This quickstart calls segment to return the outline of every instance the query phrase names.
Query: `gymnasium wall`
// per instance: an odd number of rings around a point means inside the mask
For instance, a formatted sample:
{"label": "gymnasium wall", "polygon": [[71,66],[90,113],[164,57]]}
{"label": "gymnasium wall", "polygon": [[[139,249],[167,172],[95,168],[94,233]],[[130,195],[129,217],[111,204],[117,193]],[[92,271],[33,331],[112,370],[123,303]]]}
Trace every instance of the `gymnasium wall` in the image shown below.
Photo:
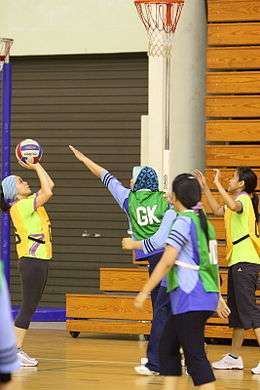
{"label": "gymnasium wall", "polygon": [[[99,164],[109,170],[128,187],[132,166],[140,164],[140,116],[147,113],[148,92],[147,83],[148,65],[145,53],[125,53],[120,55],[110,54],[67,56],[38,56],[13,58],[13,104],[12,127],[12,172],[22,177],[29,182],[34,192],[38,190],[39,183],[34,172],[22,168],[17,164],[14,151],[15,145],[23,138],[35,138],[43,145],[44,153],[42,164],[54,179],[55,185],[53,198],[46,205],[52,224],[53,248],[53,261],[50,266],[48,282],[40,306],[59,307],[64,306],[65,292],[96,293],[99,289],[99,268],[104,266],[113,267],[121,267],[131,264],[132,256],[121,249],[121,238],[127,235],[128,224],[126,217],[102,183],[89,172],[70,152],[67,145],[72,144]],[[20,299],[20,282],[17,270],[17,259],[12,236],[11,267],[11,289],[13,302],[18,303]]]}
{"label": "gymnasium wall", "polygon": [[2,2],[0,17],[0,36],[11,36],[16,41],[12,51],[13,55],[36,55],[100,53],[127,52],[134,52],[145,51],[146,45],[144,30],[137,17],[133,0],[60,0],[56,1],[50,0],[39,1],[35,0],[9,0]]}
{"label": "gymnasium wall", "polygon": [[[48,0],[41,2],[34,0],[10,0],[1,4],[0,23],[0,36],[11,36],[15,41],[12,50],[12,56],[44,55],[112,53],[124,52],[145,52],[147,48],[147,41],[144,27],[138,18],[133,0],[76,0],[72,2],[65,0],[54,1]],[[172,146],[171,177],[183,170],[189,170],[195,166],[202,167],[204,162],[203,146],[204,138],[204,113],[206,28],[205,7],[205,0],[185,0],[185,4],[176,34],[173,57],[172,100]],[[148,130],[150,141],[150,147],[146,146],[142,149],[142,160],[147,160],[161,172],[162,166],[161,123],[158,124],[157,112],[161,102],[157,92],[161,82],[161,68],[155,65],[149,61],[150,74],[153,84],[149,88],[150,104],[150,122]]]}

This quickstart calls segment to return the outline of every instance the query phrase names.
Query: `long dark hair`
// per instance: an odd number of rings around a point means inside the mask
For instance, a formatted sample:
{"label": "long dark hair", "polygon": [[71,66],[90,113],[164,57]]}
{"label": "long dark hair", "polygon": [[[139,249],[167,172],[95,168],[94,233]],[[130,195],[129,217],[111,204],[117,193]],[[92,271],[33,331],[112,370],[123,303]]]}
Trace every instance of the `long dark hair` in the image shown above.
{"label": "long dark hair", "polygon": [[0,186],[0,209],[4,212],[5,212],[9,211],[10,207],[10,206],[5,200],[2,186]]}
{"label": "long dark hair", "polygon": [[[201,189],[200,185],[198,181],[194,176],[190,174],[185,173],[179,175],[173,180],[172,185],[172,192],[174,192],[177,200],[181,202],[183,206],[189,209],[197,205],[197,203],[201,201],[201,195],[202,197]],[[208,243],[209,241],[208,225],[206,216],[203,210],[199,207],[198,211],[201,227],[206,237]]]}
{"label": "long dark hair", "polygon": [[257,186],[257,177],[255,173],[251,168],[245,166],[241,166],[237,168],[237,172],[239,180],[240,181],[244,181],[244,191],[251,195],[251,198],[254,210],[256,221],[258,224],[259,220],[259,214],[258,210],[259,202],[259,198],[257,194],[256,195],[255,190]]}

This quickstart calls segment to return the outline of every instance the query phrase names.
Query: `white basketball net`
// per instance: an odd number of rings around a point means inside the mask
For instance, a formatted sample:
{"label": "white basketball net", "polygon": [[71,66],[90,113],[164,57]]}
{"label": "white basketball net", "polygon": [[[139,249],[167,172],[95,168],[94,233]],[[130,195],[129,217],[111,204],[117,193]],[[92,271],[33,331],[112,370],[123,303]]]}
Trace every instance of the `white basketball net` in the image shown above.
{"label": "white basketball net", "polygon": [[163,1],[153,2],[135,2],[136,7],[140,18],[146,28],[148,36],[148,56],[160,56],[167,57],[171,56],[173,40],[174,35],[181,13],[184,4],[184,0],[177,0],[174,2],[165,0],[165,4]]}
{"label": "white basketball net", "polygon": [[173,39],[174,35],[172,32],[168,33],[164,32],[166,31],[161,31],[149,29],[147,32],[148,32],[148,49],[147,51],[149,56],[155,57],[159,57],[161,56],[166,57],[170,57],[172,52]]}

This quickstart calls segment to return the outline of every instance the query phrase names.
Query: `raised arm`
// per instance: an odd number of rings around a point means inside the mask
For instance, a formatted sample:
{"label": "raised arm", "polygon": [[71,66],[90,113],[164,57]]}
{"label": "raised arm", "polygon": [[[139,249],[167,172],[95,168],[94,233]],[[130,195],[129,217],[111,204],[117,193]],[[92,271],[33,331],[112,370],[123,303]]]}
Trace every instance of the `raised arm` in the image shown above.
{"label": "raised arm", "polygon": [[54,187],[55,186],[53,181],[52,179],[45,169],[41,166],[48,182],[49,187],[52,191]]}
{"label": "raised arm", "polygon": [[69,144],[69,147],[79,161],[83,162],[86,167],[96,176],[100,178],[102,182],[108,189],[116,201],[123,210],[127,213],[125,202],[129,195],[130,189],[123,186],[121,182],[119,181],[113,176],[104,168],[97,164],[75,148]]}
{"label": "raised arm", "polygon": [[36,166],[35,170],[39,179],[40,183],[40,189],[38,192],[35,202],[35,207],[36,209],[43,205],[51,198],[53,194],[52,190],[54,186],[54,184],[47,173],[42,166],[39,163],[34,165]]}
{"label": "raised arm", "polygon": [[70,145],[69,146],[70,150],[74,153],[75,157],[80,161],[96,176],[100,178],[101,176],[101,174],[104,169],[104,168],[97,164],[74,147]]}
{"label": "raised arm", "polygon": [[215,216],[224,216],[224,206],[220,205],[214,197],[207,184],[206,179],[202,172],[197,169],[196,169],[192,172],[193,176],[195,176],[196,177],[200,184],[202,189],[204,192],[207,198],[209,205],[213,212]]}
{"label": "raised arm", "polygon": [[40,188],[37,194],[35,201],[35,207],[36,209],[43,205],[52,197],[53,193],[52,191],[54,186],[54,183],[43,167],[42,167],[40,163],[33,164],[29,163],[25,163],[19,160],[19,164],[23,167],[27,169],[34,170],[36,173],[39,179],[40,183]]}
{"label": "raised arm", "polygon": [[220,181],[220,172],[217,168],[216,171],[215,169],[216,173],[214,180],[214,183],[228,208],[235,212],[241,212],[243,208],[242,202],[234,200],[227,192],[222,185]]}

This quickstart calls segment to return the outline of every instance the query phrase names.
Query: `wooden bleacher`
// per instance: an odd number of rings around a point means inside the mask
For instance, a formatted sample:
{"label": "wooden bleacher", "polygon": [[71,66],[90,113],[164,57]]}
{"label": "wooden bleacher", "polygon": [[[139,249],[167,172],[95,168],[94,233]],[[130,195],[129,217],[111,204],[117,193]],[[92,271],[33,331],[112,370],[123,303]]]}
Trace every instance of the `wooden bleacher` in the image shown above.
{"label": "wooden bleacher", "polygon": [[[103,294],[93,295],[67,294],[67,315],[70,319],[67,320],[67,329],[74,337],[78,336],[80,332],[125,334],[149,334],[150,330],[151,312],[151,303],[148,299],[142,311],[135,309],[133,302],[136,294],[142,287],[148,277],[148,271],[144,267],[140,268],[100,268],[100,289]],[[205,336],[210,337],[229,338],[231,333],[227,325],[227,321],[221,319],[213,316],[208,323]],[[224,297],[227,292],[227,270],[221,271],[222,285],[222,293]],[[246,337],[250,339],[254,338],[254,333],[248,330]],[[257,295],[260,299],[260,291],[257,291]]]}
{"label": "wooden bleacher", "polygon": [[71,333],[73,337],[77,337],[80,332],[126,334],[150,334],[151,310],[151,303],[148,299],[142,311],[136,309],[133,304],[135,294],[132,293],[139,291],[141,285],[147,280],[147,270],[140,268],[100,268],[100,289],[103,294],[94,295],[66,294],[66,309],[67,317],[71,317],[67,321],[67,330]]}
{"label": "wooden bleacher", "polygon": [[[233,175],[235,167],[247,165],[254,169],[258,177],[258,183],[257,192],[260,190],[260,99],[259,91],[260,83],[260,1],[248,0],[208,0],[208,29],[207,70],[206,125],[206,144],[205,148],[206,162],[206,174],[211,190],[217,191],[213,181],[214,173],[213,168],[220,168],[222,175],[222,180],[225,186]],[[225,239],[224,223],[222,219],[211,216],[211,220],[216,229],[218,239],[224,249]],[[218,322],[222,327],[222,320],[214,319],[214,327],[207,327],[207,333],[215,337]],[[210,213],[210,209],[206,200],[203,199],[207,212]],[[226,337],[230,337],[230,330],[223,328]],[[216,191],[215,196],[222,203],[221,197]],[[222,261],[221,265],[225,271],[225,265]],[[257,296],[259,300],[259,290]]]}
{"label": "wooden bleacher", "polygon": [[[236,166],[243,165],[253,166],[260,180],[260,17],[260,0],[208,0],[208,29],[207,70],[206,127],[206,144],[205,148],[206,162],[206,174],[211,189],[216,190],[213,181],[213,168],[220,168],[225,186],[231,177]],[[76,338],[80,332],[107,333],[150,334],[151,304],[148,300],[143,311],[139,311],[133,307],[134,296],[143,284],[147,277],[147,269],[135,267],[130,269],[104,268],[100,269],[100,295],[67,294],[67,329]],[[225,232],[223,219],[211,216],[211,220],[215,227],[219,244],[220,265],[223,282],[222,293],[226,295],[227,271],[224,257],[225,249]],[[206,336],[213,338],[231,338],[231,332],[226,321],[213,316],[208,322],[206,329]],[[246,338],[251,339],[255,338],[253,331],[246,331]],[[207,202],[203,198],[206,210],[210,212]],[[260,301],[260,290],[257,296]],[[221,199],[217,193],[216,198]]]}

